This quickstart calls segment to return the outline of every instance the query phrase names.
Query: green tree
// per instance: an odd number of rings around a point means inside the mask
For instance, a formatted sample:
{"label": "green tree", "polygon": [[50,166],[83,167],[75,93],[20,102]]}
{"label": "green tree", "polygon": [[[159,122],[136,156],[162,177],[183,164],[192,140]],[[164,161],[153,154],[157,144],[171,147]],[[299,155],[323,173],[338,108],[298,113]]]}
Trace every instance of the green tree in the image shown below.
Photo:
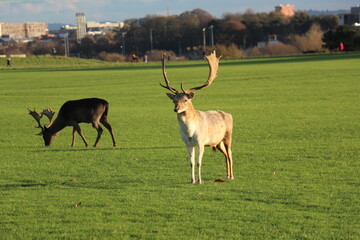
{"label": "green tree", "polygon": [[85,54],[88,58],[93,57],[93,56],[95,53],[95,46],[96,42],[93,36],[89,35],[87,35],[82,39],[80,44],[78,46],[78,51],[81,53]]}
{"label": "green tree", "polygon": [[360,50],[360,31],[355,27],[347,25],[342,25],[337,28],[336,31],[329,31],[325,34],[324,35],[323,40],[326,44],[327,47],[331,50],[338,49],[340,43],[342,42],[345,46],[345,50],[350,51],[355,51]]}

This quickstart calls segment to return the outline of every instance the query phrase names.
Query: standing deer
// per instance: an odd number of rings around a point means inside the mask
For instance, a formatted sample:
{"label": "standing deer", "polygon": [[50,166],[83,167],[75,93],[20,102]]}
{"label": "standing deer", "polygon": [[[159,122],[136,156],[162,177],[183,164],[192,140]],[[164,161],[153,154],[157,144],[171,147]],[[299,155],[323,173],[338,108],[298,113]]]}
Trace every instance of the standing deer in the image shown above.
{"label": "standing deer", "polygon": [[[94,146],[95,148],[99,141],[103,131],[99,123],[102,123],[109,131],[111,135],[113,143],[113,146],[116,146],[114,135],[112,128],[108,121],[107,117],[109,106],[108,102],[106,100],[95,98],[87,98],[89,99],[84,99],[69,101],[63,104],[56,119],[52,123],[52,118],[55,113],[50,108],[43,110],[39,115],[35,110],[33,111],[29,110],[29,114],[36,120],[41,131],[38,135],[42,135],[46,146],[50,146],[54,139],[61,130],[67,126],[73,126],[73,137],[71,146],[75,146],[75,140],[76,132],[79,133],[87,148],[88,144],[80,128],[79,123],[91,123],[98,133]],[[40,120],[44,115],[49,118],[50,122],[47,126],[41,126]]]}
{"label": "standing deer", "polygon": [[217,75],[219,61],[221,57],[217,58],[215,51],[206,57],[210,71],[208,79],[204,85],[186,90],[183,88],[183,84],[181,83],[182,93],[171,87],[165,69],[165,56],[162,57],[162,71],[166,85],[159,84],[173,93],[174,94],[167,93],[167,95],[175,104],[174,110],[177,114],[177,118],[180,126],[180,134],[187,147],[190,158],[191,174],[191,183],[195,184],[195,147],[198,146],[198,183],[202,184],[201,173],[202,158],[205,146],[211,146],[215,150],[217,149],[221,151],[225,157],[226,161],[227,178],[234,179],[232,165],[233,165],[231,147],[233,122],[232,115],[219,110],[213,111],[199,111],[195,109],[191,101],[195,95],[194,91],[203,89],[207,87],[213,82]]}

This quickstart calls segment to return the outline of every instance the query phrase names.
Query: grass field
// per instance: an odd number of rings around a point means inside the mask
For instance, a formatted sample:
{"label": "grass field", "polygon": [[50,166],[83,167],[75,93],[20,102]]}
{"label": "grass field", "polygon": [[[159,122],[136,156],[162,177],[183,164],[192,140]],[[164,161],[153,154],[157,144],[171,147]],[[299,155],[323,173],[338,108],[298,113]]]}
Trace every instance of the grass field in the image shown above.
{"label": "grass field", "polygon": [[[348,54],[287,57],[221,61],[217,80],[208,88],[198,92],[193,102],[198,110],[220,109],[233,114],[234,120],[233,151],[235,180],[215,184],[214,179],[225,179],[225,161],[219,152],[213,153],[209,147],[205,151],[202,170],[203,184],[190,185],[190,168],[186,149],[179,135],[179,129],[172,103],[165,95],[166,91],[158,85],[163,81],[160,63],[126,65],[62,59],[13,59],[13,68],[0,67],[1,126],[0,131],[0,239],[360,239],[360,232],[360,53]],[[110,102],[109,120],[115,131],[118,146],[113,149],[109,132],[105,130],[98,148],[86,148],[78,136],[76,147],[71,147],[71,128],[64,129],[50,147],[45,147],[33,120],[26,109],[51,106],[56,112],[66,100],[100,96]],[[181,80],[189,88],[203,83],[209,74],[206,62],[168,62],[168,75],[173,87],[179,88]],[[89,125],[81,124],[84,134],[91,145],[95,141],[96,131]]]}

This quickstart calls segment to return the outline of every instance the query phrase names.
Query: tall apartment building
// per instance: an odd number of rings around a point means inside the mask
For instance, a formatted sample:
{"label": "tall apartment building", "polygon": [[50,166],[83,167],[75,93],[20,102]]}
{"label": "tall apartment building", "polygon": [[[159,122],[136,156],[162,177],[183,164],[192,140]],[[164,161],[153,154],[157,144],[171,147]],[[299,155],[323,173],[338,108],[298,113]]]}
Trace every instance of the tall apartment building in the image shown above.
{"label": "tall apartment building", "polygon": [[295,14],[294,8],[295,9],[294,5],[290,5],[288,4],[286,5],[281,5],[275,6],[275,12],[279,12],[283,14],[285,16],[289,17],[293,17]]}
{"label": "tall apartment building", "polygon": [[46,35],[48,32],[48,24],[46,23],[10,23],[0,22],[0,37],[4,36],[8,36],[11,38],[31,38],[38,37],[42,35]]}
{"label": "tall apartment building", "polygon": [[356,7],[351,7],[350,12],[351,13],[339,14],[338,17],[338,24],[341,25],[355,25],[360,23],[360,6],[354,6]]}
{"label": "tall apartment building", "polygon": [[85,36],[87,31],[86,26],[86,21],[85,14],[83,13],[76,13],[76,17],[77,33],[77,42],[80,43],[81,43],[81,39]]}

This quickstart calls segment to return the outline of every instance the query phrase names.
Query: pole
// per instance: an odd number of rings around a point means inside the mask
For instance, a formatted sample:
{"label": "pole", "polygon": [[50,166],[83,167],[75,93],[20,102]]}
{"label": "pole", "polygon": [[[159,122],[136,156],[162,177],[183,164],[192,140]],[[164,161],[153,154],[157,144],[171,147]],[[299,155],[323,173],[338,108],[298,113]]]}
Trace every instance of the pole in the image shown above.
{"label": "pole", "polygon": [[206,45],[206,36],[205,33],[206,35],[205,31],[206,33],[206,28],[204,28],[202,29],[203,33],[203,50],[205,53]]}
{"label": "pole", "polygon": [[66,58],[67,56],[67,40],[66,42],[67,37],[65,37],[64,40],[64,54]]}
{"label": "pole", "polygon": [[209,29],[210,27],[210,32],[211,36],[210,34],[211,38],[211,46],[214,46],[214,42],[213,27],[215,26],[211,25],[210,25]]}
{"label": "pole", "polygon": [[150,29],[150,49],[153,50],[153,40],[152,29]]}
{"label": "pole", "polygon": [[69,39],[67,36],[66,41],[66,42],[67,50],[66,48],[67,53],[67,57],[69,57]]}
{"label": "pole", "polygon": [[123,32],[122,35],[122,41],[123,39],[122,48],[122,55],[125,56],[125,34],[127,33]]}

